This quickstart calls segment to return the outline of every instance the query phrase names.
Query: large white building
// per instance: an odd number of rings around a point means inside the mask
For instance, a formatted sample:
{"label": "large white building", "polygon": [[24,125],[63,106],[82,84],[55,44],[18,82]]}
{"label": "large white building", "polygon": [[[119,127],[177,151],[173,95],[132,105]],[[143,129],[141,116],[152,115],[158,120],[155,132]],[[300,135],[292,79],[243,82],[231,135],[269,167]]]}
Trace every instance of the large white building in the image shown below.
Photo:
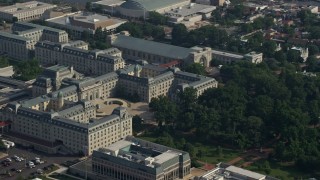
{"label": "large white building", "polygon": [[206,20],[210,18],[212,13],[216,8],[215,6],[199,4],[194,3],[190,3],[190,4],[173,9],[169,11],[165,12],[165,16],[169,17],[168,18],[168,22],[174,24],[183,24],[188,27],[191,26],[195,25],[195,23],[202,20]]}
{"label": "large white building", "polygon": [[128,0],[120,5],[117,9],[118,13],[123,16],[129,18],[146,18],[149,16],[149,12],[157,12],[163,14],[174,9],[190,4],[191,0]]}
{"label": "large white building", "polygon": [[93,36],[98,28],[101,28],[101,30],[107,33],[111,33],[116,30],[116,28],[127,21],[125,20],[113,17],[100,15],[98,14],[94,14],[86,12],[75,12],[77,13],[65,14],[65,15],[49,19],[46,20],[47,24],[50,26],[57,28],[66,30],[72,36],[76,38],[80,38],[82,37],[84,32],[85,32],[89,33],[87,34]]}
{"label": "large white building", "polygon": [[279,179],[269,176],[251,171],[224,163],[219,163],[216,168],[205,173],[203,175],[194,177],[193,180],[229,180],[233,179],[240,180],[279,180]]}
{"label": "large white building", "polygon": [[28,21],[36,19],[40,19],[44,12],[49,9],[56,7],[56,5],[53,5],[41,2],[35,1],[31,1],[29,2],[21,3],[17,3],[11,6],[5,6],[0,8],[0,19],[7,21],[13,22],[14,21]]}

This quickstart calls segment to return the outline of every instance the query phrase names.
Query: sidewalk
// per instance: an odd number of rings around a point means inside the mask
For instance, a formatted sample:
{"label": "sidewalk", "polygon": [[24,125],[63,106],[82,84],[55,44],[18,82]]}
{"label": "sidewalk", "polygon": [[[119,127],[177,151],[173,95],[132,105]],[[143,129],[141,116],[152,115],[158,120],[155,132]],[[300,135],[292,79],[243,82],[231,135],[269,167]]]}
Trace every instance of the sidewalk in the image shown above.
{"label": "sidewalk", "polygon": [[4,158],[8,156],[8,154],[0,152],[0,159]]}

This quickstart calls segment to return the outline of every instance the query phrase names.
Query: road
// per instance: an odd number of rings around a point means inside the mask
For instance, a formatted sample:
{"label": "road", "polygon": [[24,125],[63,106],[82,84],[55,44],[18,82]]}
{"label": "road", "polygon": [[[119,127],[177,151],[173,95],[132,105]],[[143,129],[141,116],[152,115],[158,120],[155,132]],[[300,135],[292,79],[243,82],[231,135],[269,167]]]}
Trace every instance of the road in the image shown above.
{"label": "road", "polygon": [[[16,155],[20,157],[23,157],[27,160],[20,162],[16,162],[12,159],[11,165],[7,167],[4,167],[1,163],[0,168],[0,174],[4,173],[8,171],[13,175],[12,177],[4,176],[0,176],[0,179],[13,180],[14,180],[19,176],[21,176],[25,178],[37,171],[37,169],[43,168],[52,164],[60,164],[66,161],[70,161],[80,158],[78,157],[67,156],[57,155],[48,155],[34,150],[21,148],[13,148],[8,151],[8,153],[10,158]],[[35,168],[31,168],[25,167],[25,163],[31,160],[34,160],[35,156],[46,162],[44,164],[36,165],[36,167]],[[24,170],[20,173],[14,172],[11,171],[12,168],[18,169],[22,169]],[[1,162],[7,158],[8,157],[0,159]]]}

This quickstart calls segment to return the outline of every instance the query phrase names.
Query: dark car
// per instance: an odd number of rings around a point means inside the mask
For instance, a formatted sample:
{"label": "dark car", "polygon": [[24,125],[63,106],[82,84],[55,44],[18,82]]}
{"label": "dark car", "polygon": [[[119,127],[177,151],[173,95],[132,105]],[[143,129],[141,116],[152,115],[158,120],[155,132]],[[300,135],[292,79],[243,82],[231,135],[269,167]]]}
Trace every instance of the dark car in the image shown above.
{"label": "dark car", "polygon": [[11,164],[9,162],[5,162],[3,165],[6,167],[10,166]]}
{"label": "dark car", "polygon": [[13,168],[9,170],[13,171],[17,171],[16,170],[15,168]]}

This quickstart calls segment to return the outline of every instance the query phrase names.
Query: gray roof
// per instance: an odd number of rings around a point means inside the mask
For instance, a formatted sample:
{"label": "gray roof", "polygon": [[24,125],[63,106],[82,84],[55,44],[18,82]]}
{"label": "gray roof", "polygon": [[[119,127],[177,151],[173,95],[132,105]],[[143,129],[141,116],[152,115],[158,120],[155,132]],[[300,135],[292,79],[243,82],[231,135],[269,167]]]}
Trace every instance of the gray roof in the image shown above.
{"label": "gray roof", "polygon": [[66,97],[74,93],[77,93],[77,87],[74,85],[72,85],[61,89],[54,92],[52,92],[51,96],[54,97],[58,97],[59,92],[62,92],[64,96],[65,97]]}
{"label": "gray roof", "polygon": [[143,66],[143,69],[150,69],[155,71],[162,72],[167,70],[167,68],[163,67],[150,64],[147,64]]}
{"label": "gray roof", "polygon": [[121,7],[126,9],[137,10],[143,10],[150,11],[159,9],[177,4],[183,2],[187,1],[185,0],[129,0],[122,4],[121,3]]}
{"label": "gray roof", "polygon": [[107,82],[111,80],[116,79],[118,78],[118,74],[115,72],[111,72],[97,77],[94,79],[97,81],[107,81]]}
{"label": "gray roof", "polygon": [[111,44],[116,47],[130,49],[141,52],[162,56],[173,59],[184,59],[188,57],[191,52],[195,52],[195,50],[188,48],[180,47],[162,43],[136,38],[129,36],[122,35],[118,34],[116,40]]}
{"label": "gray roof", "polygon": [[42,29],[46,31],[49,31],[57,33],[62,32],[66,32],[63,30],[57,29],[45,26],[43,26],[36,24],[25,22],[17,22],[12,25],[14,26],[23,26],[29,29],[35,29],[33,28]]}
{"label": "gray roof", "polygon": [[191,87],[196,87],[204,83],[206,83],[212,81],[217,81],[213,78],[204,76],[191,73],[182,71],[179,71],[175,73],[175,78],[178,78],[183,79],[188,81],[189,83],[188,85]]}
{"label": "gray roof", "polygon": [[0,32],[0,39],[1,37],[4,38],[8,38],[17,40],[24,41],[22,42],[30,41],[30,39],[25,37],[9,33],[5,32]]}
{"label": "gray roof", "polygon": [[[189,153],[175,149],[161,145],[139,139],[129,136],[128,136],[123,140],[121,140],[111,145],[106,148],[102,148],[97,151],[93,151],[93,157],[100,158],[119,165],[129,167],[135,169],[139,171],[143,171],[150,174],[157,175],[161,173],[166,169],[174,164],[181,164],[190,160]],[[154,162],[149,165],[145,165],[144,161],[147,157],[150,158],[150,157],[154,158]],[[127,155],[131,155],[131,159],[123,158]]]}
{"label": "gray roof", "polygon": [[187,5],[180,8],[172,9],[171,11],[167,11],[166,14],[167,15],[175,17],[181,17],[190,16],[199,13],[207,13],[211,12],[217,8],[214,6],[199,4],[193,3],[188,5]]}
{"label": "gray roof", "polygon": [[44,96],[40,96],[32,99],[27,100],[22,102],[21,105],[23,107],[31,107],[38,104],[43,102],[50,101],[50,98],[48,96],[42,95]]}

